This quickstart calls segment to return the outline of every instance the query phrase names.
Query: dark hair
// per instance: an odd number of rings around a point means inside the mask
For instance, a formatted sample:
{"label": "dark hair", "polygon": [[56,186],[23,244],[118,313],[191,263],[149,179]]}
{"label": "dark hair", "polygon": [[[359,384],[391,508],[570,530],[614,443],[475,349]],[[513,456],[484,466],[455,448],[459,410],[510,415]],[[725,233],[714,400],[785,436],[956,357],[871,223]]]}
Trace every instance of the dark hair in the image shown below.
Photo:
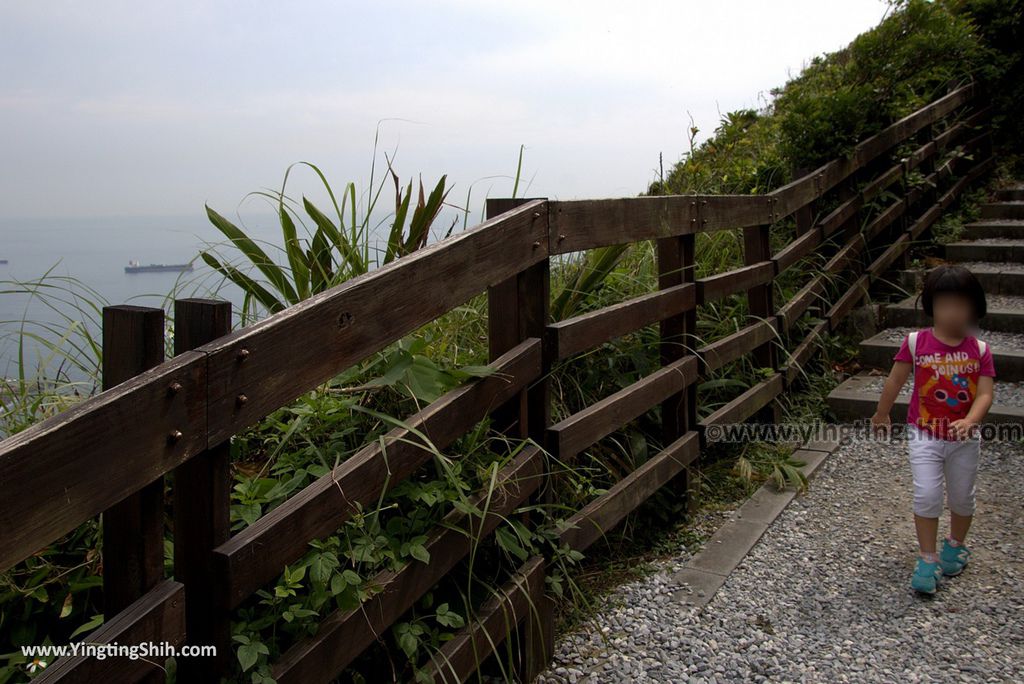
{"label": "dark hair", "polygon": [[933,303],[936,296],[942,294],[957,294],[969,299],[973,307],[976,320],[984,317],[987,311],[987,305],[984,289],[974,274],[964,266],[956,265],[941,265],[931,270],[925,277],[922,294],[918,297],[922,303],[925,314],[929,317],[933,317]]}

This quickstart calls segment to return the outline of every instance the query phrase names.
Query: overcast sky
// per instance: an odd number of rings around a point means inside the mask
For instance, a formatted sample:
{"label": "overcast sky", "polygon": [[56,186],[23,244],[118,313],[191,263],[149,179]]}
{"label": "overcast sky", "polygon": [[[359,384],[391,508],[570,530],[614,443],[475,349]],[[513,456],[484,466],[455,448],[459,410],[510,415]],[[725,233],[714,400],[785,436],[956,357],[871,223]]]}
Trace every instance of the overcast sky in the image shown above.
{"label": "overcast sky", "polygon": [[[404,179],[420,173],[431,183],[444,172],[455,185],[451,199],[461,203],[474,180],[474,198],[509,194],[511,182],[486,176],[514,174],[519,145],[525,145],[525,174],[533,180],[528,195],[566,198],[636,195],[653,178],[660,152],[667,167],[685,151],[690,114],[704,134],[712,132],[721,112],[762,105],[769,89],[782,83],[812,56],[839,48],[880,20],[888,6],[879,0],[821,0],[541,1],[490,2],[485,0],[228,2],[0,1],[0,217],[202,214],[204,202],[233,211],[247,191],[278,185],[288,163],[304,159],[319,164],[337,187],[352,179],[363,190],[369,173],[375,129],[381,119],[381,150],[397,150],[397,168]],[[298,178],[297,191],[311,186],[308,175]]]}

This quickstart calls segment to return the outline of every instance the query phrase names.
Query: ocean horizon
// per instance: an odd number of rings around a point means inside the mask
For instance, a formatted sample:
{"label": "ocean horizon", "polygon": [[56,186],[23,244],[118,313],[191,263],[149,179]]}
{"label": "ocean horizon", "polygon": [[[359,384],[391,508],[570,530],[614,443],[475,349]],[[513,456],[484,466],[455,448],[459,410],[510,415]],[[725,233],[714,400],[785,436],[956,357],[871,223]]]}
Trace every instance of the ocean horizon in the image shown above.
{"label": "ocean horizon", "polygon": [[[185,215],[28,218],[0,218],[0,259],[8,262],[0,267],[0,377],[16,377],[19,339],[24,345],[30,376],[34,374],[50,353],[46,346],[21,332],[22,320],[30,325],[25,329],[57,342],[61,331],[70,324],[56,311],[37,296],[14,292],[18,288],[13,281],[34,282],[49,272],[51,285],[58,285],[61,279],[75,279],[81,286],[65,280],[65,284],[82,294],[88,287],[99,295],[98,305],[130,304],[170,309],[169,298],[206,297],[231,300],[236,326],[243,299],[243,291],[202,262],[199,251],[218,244],[220,253],[234,263],[248,264],[201,211]],[[244,229],[276,263],[286,264],[280,227],[274,213],[233,215],[223,211],[224,216]],[[192,263],[194,271],[126,273],[124,268],[134,259],[143,265]],[[99,338],[99,311],[87,318],[76,313],[74,305],[69,301],[56,305]],[[69,294],[47,289],[65,301],[74,298]],[[84,379],[71,372],[69,379],[79,381]],[[82,295],[93,301],[95,294]],[[40,325],[55,329],[46,332]]]}

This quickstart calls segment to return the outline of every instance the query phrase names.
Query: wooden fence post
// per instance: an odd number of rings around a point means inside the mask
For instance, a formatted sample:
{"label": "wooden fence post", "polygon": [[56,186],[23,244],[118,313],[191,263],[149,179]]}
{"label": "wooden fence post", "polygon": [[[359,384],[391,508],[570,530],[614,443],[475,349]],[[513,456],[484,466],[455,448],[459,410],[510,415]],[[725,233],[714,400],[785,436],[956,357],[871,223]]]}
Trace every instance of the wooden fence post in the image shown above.
{"label": "wooden fence post", "polygon": [[[544,338],[549,315],[550,289],[549,260],[545,259],[488,289],[488,326],[489,360],[494,360],[529,337]],[[549,355],[545,350],[543,376],[516,399],[512,400],[494,412],[499,428],[522,438],[531,437],[542,447],[550,418],[550,403],[547,374],[550,366]],[[491,218],[532,200],[521,198],[493,198],[486,201],[486,217]],[[547,221],[547,215],[538,213],[534,219]]]}
{"label": "wooden fence post", "polygon": [[[938,178],[935,178],[935,185],[924,188],[923,193],[916,204],[922,205],[926,208],[931,207],[936,201],[939,196],[938,187],[937,189]],[[937,164],[939,152],[936,148],[935,153],[921,163],[920,172],[926,177],[934,173],[938,166]],[[935,141],[935,132],[936,128],[934,124],[928,124],[920,130],[917,136],[917,142],[924,144]]]}
{"label": "wooden fence post", "polygon": [[[660,239],[656,242],[659,291],[685,283],[695,283],[695,249],[696,233],[691,233]],[[692,352],[699,346],[696,337],[697,312],[695,307],[690,310],[663,320],[659,325],[660,340],[659,344],[661,365],[666,366]],[[697,418],[696,383],[692,383],[684,389],[661,403],[662,425],[662,440],[665,445],[670,444],[687,432],[697,428]],[[696,487],[697,479],[694,475],[694,465],[688,466],[675,478],[678,482],[677,491],[681,491],[686,498],[685,507],[692,512],[697,507]],[[690,228],[695,229],[700,225],[698,204],[694,200],[690,205]]]}
{"label": "wooden fence post", "polygon": [[[550,314],[550,260],[546,258],[488,289],[488,323],[489,359],[493,360],[528,338],[535,337],[544,340]],[[521,438],[530,438],[542,447],[546,447],[546,434],[550,421],[550,397],[548,376],[552,355],[544,344],[541,377],[516,397],[493,412],[498,429]],[[530,591],[534,606],[517,629],[518,675],[523,682],[532,681],[546,666],[553,654],[554,644],[553,621],[553,604],[544,592],[542,581],[538,592]],[[486,217],[491,218],[533,200],[522,198],[493,198],[486,201]],[[551,495],[546,480],[533,500],[544,500]],[[534,215],[535,220],[548,222],[547,209]]]}
{"label": "wooden fence post", "polygon": [[[231,661],[230,611],[226,608],[226,591],[212,567],[212,550],[230,538],[229,511],[231,486],[230,465],[230,442],[223,442],[198,454],[175,469],[173,482],[174,544],[174,571],[176,579],[186,586],[186,643],[197,645],[214,644],[217,649],[216,657],[191,657],[177,659],[178,681],[197,682],[216,682],[227,673],[227,666]],[[231,332],[231,302],[193,298],[175,300],[174,354],[182,354]]]}
{"label": "wooden fence post", "polygon": [[[163,579],[164,549],[164,478],[160,477],[102,513],[103,602],[105,620],[110,620]],[[165,355],[164,309],[129,305],[103,307],[102,344],[102,388],[107,390],[163,362]],[[140,681],[149,683],[164,682],[164,672],[154,671]]]}
{"label": "wooden fence post", "polygon": [[[795,236],[799,237],[814,227],[818,202],[815,198],[797,209],[793,214],[795,226]],[[800,178],[810,173],[813,169],[809,167],[794,167],[792,174],[793,179]]]}
{"label": "wooden fence post", "polygon": [[[744,265],[753,265],[771,258],[770,232],[771,222],[743,228],[744,244],[743,251]],[[773,281],[747,289],[748,313],[748,322],[771,321],[775,314]],[[776,340],[772,339],[760,345],[752,350],[752,359],[759,367],[778,370],[776,347]],[[755,414],[752,418],[760,422],[779,423],[780,415],[777,400],[772,400],[769,404]],[[766,213],[774,220],[774,200],[768,199]]]}

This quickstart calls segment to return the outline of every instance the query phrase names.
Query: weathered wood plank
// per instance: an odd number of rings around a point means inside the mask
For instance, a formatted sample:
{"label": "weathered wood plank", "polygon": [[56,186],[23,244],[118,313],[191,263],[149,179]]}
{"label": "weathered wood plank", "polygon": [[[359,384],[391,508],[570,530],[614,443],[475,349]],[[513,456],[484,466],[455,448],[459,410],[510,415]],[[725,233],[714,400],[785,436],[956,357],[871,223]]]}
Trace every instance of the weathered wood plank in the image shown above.
{"label": "weathered wood plank", "polygon": [[936,152],[945,151],[969,130],[968,125],[964,122],[958,122],[946,130],[936,136],[934,140],[934,147]]}
{"label": "weathered wood plank", "polygon": [[566,522],[568,528],[561,534],[561,541],[568,544],[571,548],[582,551],[606,534],[659,489],[696,459],[699,451],[699,432],[689,431],[614,485],[604,494],[589,503]]}
{"label": "weathered wood plank", "polygon": [[851,157],[849,158],[840,158],[824,164],[819,170],[819,185],[823,195],[834,189],[841,183],[845,181],[855,172],[861,167],[856,161]]}
{"label": "weathered wood plank", "polygon": [[768,223],[773,219],[773,198],[766,196],[738,195],[669,195],[660,196],[589,200],[552,201],[549,205],[551,243],[550,254],[559,254],[612,245]]}
{"label": "weathered wood plank", "polygon": [[780,321],[782,330],[789,330],[795,323],[807,310],[814,302],[824,302],[825,284],[825,278],[822,274],[815,276],[805,285],[787,302],[777,309],[776,316]]}
{"label": "weathered wood plank", "polygon": [[798,177],[789,183],[769,193],[768,196],[776,200],[774,210],[782,217],[787,216],[808,205],[823,194],[820,189],[820,170],[817,169],[809,173]]}
{"label": "weathered wood plank", "polygon": [[784,386],[782,373],[775,373],[767,379],[754,385],[739,396],[701,421],[700,425],[705,428],[710,425],[724,425],[742,422],[764,407],[780,394]]}
{"label": "weathered wood plank", "polygon": [[897,164],[892,166],[866,185],[861,192],[864,202],[868,202],[901,178],[904,170],[903,164]]}
{"label": "weathered wood plank", "polygon": [[867,241],[870,242],[893,223],[897,219],[906,212],[907,205],[904,199],[900,199],[887,207],[881,212],[865,227],[863,232]]}
{"label": "weathered wood plank", "polygon": [[776,315],[780,322],[781,330],[788,330],[815,301],[821,301],[825,291],[825,284],[829,274],[838,273],[847,267],[865,248],[867,244],[863,234],[857,233],[824,265],[820,274],[815,276],[804,286],[787,302],[778,309]]}
{"label": "weathered wood plank", "polygon": [[698,356],[701,360],[700,374],[705,375],[719,368],[777,337],[776,317],[770,319],[757,321],[738,330],[731,334],[697,349]]}
{"label": "weathered wood plank", "polygon": [[682,390],[696,380],[698,364],[696,357],[691,355],[678,360],[660,369],[550,427],[548,431],[551,443],[557,446],[559,458],[568,458],[630,422],[670,396]]}
{"label": "weathered wood plank", "polygon": [[775,209],[775,198],[767,195],[758,196],[754,195],[743,196],[739,195],[710,195],[701,197],[699,207],[700,231],[714,231],[726,229],[743,228],[771,223],[778,219]]}
{"label": "weathered wood plank", "polygon": [[866,271],[874,279],[880,277],[910,245],[910,235],[907,233],[902,233],[886,250],[869,265]]}
{"label": "weathered wood plank", "polygon": [[911,226],[908,231],[912,239],[917,239],[926,229],[930,227],[941,214],[942,208],[940,204],[934,204],[919,217]]}
{"label": "weathered wood plank", "polygon": [[818,348],[818,344],[824,333],[829,331],[829,320],[823,320],[812,328],[809,334],[798,344],[780,370],[784,377],[786,387],[790,386],[801,374],[805,365],[810,359]]}
{"label": "weathered wood plank", "polygon": [[[192,645],[215,645],[217,654],[209,658],[182,658],[177,660],[177,679],[196,684],[214,684],[229,673],[233,660],[230,614],[222,605],[221,584],[212,563],[212,550],[230,538],[230,509],[233,481],[230,468],[231,443],[214,444],[173,470],[173,513],[174,577],[188,588],[186,607],[188,643]],[[208,299],[187,298],[174,301],[174,353],[182,354],[231,332],[232,302]],[[160,516],[161,568],[163,559],[163,515]]]}
{"label": "weathered wood plank", "polygon": [[[82,638],[80,642],[98,646],[112,644],[127,646],[168,643],[176,647],[181,646],[185,638],[185,590],[182,584],[169,580],[163,580],[102,626]],[[41,684],[69,684],[81,682],[136,682],[144,678],[155,675],[162,678],[163,659],[152,654],[136,659],[112,656],[101,658],[90,655],[65,656],[57,659],[32,681]],[[202,656],[195,657],[202,661]]]}
{"label": "weathered wood plank", "polygon": [[[164,478],[160,476],[105,511],[102,516],[103,606],[105,618],[109,619],[130,605],[163,579],[164,533]],[[102,388],[109,390],[141,372],[158,366],[165,358],[164,308],[123,305],[102,307]],[[150,675],[146,682],[156,682],[156,676]]]}
{"label": "weathered wood plank", "polygon": [[838,273],[848,267],[861,253],[866,247],[866,242],[862,233],[857,233],[824,265],[823,270],[827,273]]}
{"label": "weathered wood plank", "polygon": [[828,237],[846,226],[848,221],[856,217],[857,213],[863,205],[863,198],[858,194],[844,202],[819,222],[822,232],[823,237]]}
{"label": "weathered wood plank", "polygon": [[372,503],[431,459],[433,453],[412,430],[425,434],[436,449],[443,449],[481,420],[493,409],[517,394],[540,374],[541,362],[541,341],[531,337],[494,361],[494,374],[472,381],[451,391],[404,421],[408,428],[399,427],[390,431],[380,440],[375,441],[214,550],[213,559],[215,566],[227,585],[229,607],[236,607],[257,589],[278,576],[286,565],[307,552],[309,541],[330,535],[356,512],[357,506]]}
{"label": "weathered wood plank", "polygon": [[216,444],[398,339],[498,283],[547,257],[546,203],[538,200],[491,219],[476,227],[401,258],[374,271],[352,279],[198,349],[209,354],[209,441]]}
{"label": "weathered wood plank", "polygon": [[[496,285],[487,288],[488,360],[493,361],[523,341],[532,337],[543,339],[549,318],[550,288],[550,267],[548,258],[528,267]],[[545,349],[542,356],[542,372],[539,380],[494,410],[492,414],[492,426],[498,432],[523,438],[530,437],[540,440],[549,421],[550,403],[547,374],[550,364],[550,352]],[[521,206],[531,200],[523,198],[487,198],[486,209],[488,219]],[[547,233],[547,210],[539,216]]]}
{"label": "weathered wood plank", "polygon": [[[656,251],[659,289],[669,289],[684,283],[692,284],[696,293],[695,277],[696,273],[696,235],[689,235],[656,241]],[[662,367],[669,366],[690,353],[696,343],[697,327],[697,312],[695,307],[679,315],[665,319],[659,326],[659,359]],[[697,383],[691,383],[682,390],[667,397],[660,403],[662,443],[670,444],[697,424]],[[696,509],[698,498],[695,494],[697,481],[690,469],[686,469],[676,477],[677,492],[685,498],[685,507],[689,512]]]}
{"label": "weathered wood plank", "polygon": [[931,141],[923,145],[913,152],[903,160],[904,168],[904,174],[908,173],[932,158],[937,154],[938,149],[935,142]]}
{"label": "weathered wood plank", "polygon": [[822,231],[820,225],[815,225],[789,243],[771,258],[775,265],[776,273],[782,273],[814,251],[822,242]]}
{"label": "weathered wood plank", "polygon": [[700,228],[697,219],[697,202],[701,200],[701,196],[672,195],[661,196],[590,200],[555,201],[549,202],[550,237],[550,254],[559,254],[599,247],[699,232]]}
{"label": "weathered wood plank", "polygon": [[858,302],[866,296],[871,277],[869,274],[864,274],[858,278],[827,312],[826,317],[829,321],[831,330],[836,330],[841,319],[845,317],[853,308]]}
{"label": "weathered wood plank", "polygon": [[412,561],[397,571],[384,571],[375,576],[373,584],[381,589],[359,607],[346,612],[336,611],[323,620],[316,634],[301,640],[289,649],[273,667],[273,677],[281,684],[305,684],[330,681],[389,627],[425,593],[446,575],[471,549],[474,539],[486,537],[523,501],[537,488],[543,473],[543,464],[539,448],[530,444],[498,475],[498,486],[488,500],[488,493],[484,490],[473,497],[472,503],[486,513],[483,519],[471,518],[458,511],[451,512],[429,537],[426,547],[431,559],[429,563]]}
{"label": "weathered wood plank", "polygon": [[[940,212],[948,208],[957,198],[962,191],[971,183],[990,168],[994,163],[994,158],[990,157],[976,164],[945,193],[938,199],[936,205],[932,209],[938,208]],[[929,219],[929,226],[938,216],[930,216],[926,213]],[[915,224],[915,228],[920,227]]]}
{"label": "weathered wood plank", "polygon": [[978,127],[990,122],[987,121],[995,111],[994,107],[991,105],[987,105],[979,108],[969,116],[964,122],[968,129]]}
{"label": "weathered wood plank", "polygon": [[[775,275],[775,266],[771,259],[770,226],[766,224],[744,228],[743,260],[748,266],[765,263],[770,264],[772,277]],[[748,324],[772,319],[775,315],[774,292],[774,283],[770,278],[766,283],[754,284],[746,290],[747,306],[747,320]],[[762,368],[773,368],[777,366],[775,350],[773,345],[766,342],[750,351],[753,363]]]}
{"label": "weathered wood plank", "polygon": [[205,447],[205,356],[199,352],[182,355],[138,375],[0,442],[0,540],[0,571],[5,570],[160,477]]}
{"label": "weathered wood plank", "polygon": [[775,275],[775,266],[772,261],[767,260],[696,280],[697,292],[697,302],[701,304],[720,299],[732,294],[746,291],[757,286],[769,283]]}
{"label": "weathered wood plank", "polygon": [[972,182],[982,175],[992,170],[995,165],[995,156],[989,156],[977,164],[969,171],[968,176]]}
{"label": "weathered wood plank", "polygon": [[601,344],[662,320],[685,312],[693,308],[696,301],[696,289],[694,283],[686,283],[634,298],[629,300],[570,318],[547,326],[548,339],[555,359],[561,360],[594,348]]}
{"label": "weathered wood plank", "polygon": [[540,556],[535,556],[523,563],[511,578],[498,589],[497,594],[486,601],[477,612],[474,619],[441,647],[421,672],[435,682],[447,684],[465,682],[523,620],[536,619],[531,604],[544,588],[544,559]]}

